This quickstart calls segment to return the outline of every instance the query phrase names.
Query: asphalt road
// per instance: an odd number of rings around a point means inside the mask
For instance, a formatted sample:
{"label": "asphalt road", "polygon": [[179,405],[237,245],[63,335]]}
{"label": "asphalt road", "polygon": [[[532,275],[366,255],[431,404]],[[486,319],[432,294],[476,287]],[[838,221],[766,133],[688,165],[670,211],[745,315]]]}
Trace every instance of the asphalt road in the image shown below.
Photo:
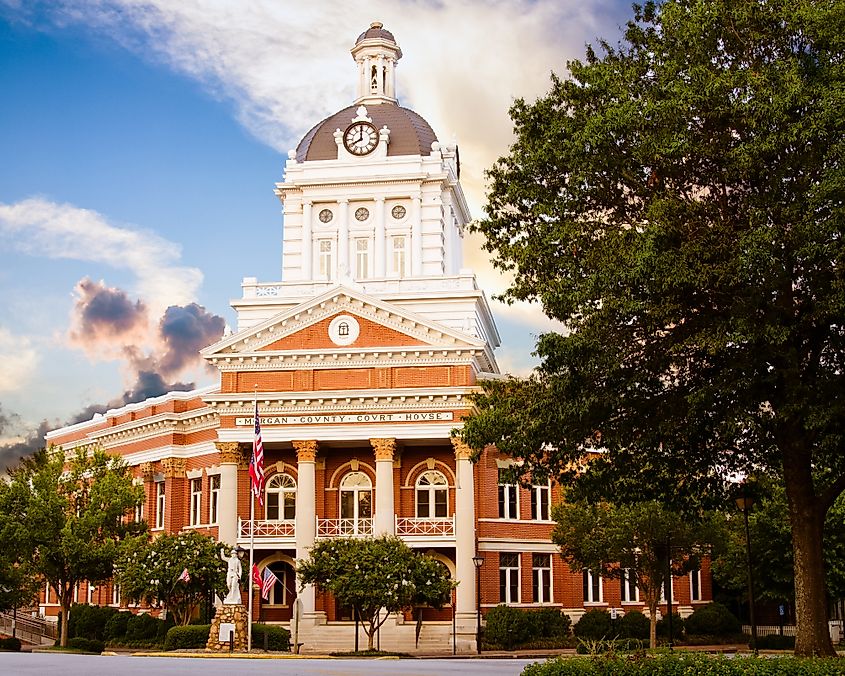
{"label": "asphalt road", "polygon": [[136,657],[122,656],[94,656],[63,654],[0,653],[0,676],[44,676],[48,674],[63,676],[165,676],[173,674],[201,674],[205,676],[221,676],[263,674],[291,676],[375,676],[399,674],[403,676],[474,676],[517,676],[525,666],[536,660],[516,659],[429,659],[424,660],[322,659],[274,659],[270,660]]}

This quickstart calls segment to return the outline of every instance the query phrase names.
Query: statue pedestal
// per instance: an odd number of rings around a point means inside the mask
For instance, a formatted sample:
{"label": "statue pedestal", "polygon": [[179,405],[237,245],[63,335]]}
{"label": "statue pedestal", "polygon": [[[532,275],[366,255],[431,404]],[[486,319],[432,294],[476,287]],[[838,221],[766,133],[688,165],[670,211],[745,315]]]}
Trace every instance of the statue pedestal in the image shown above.
{"label": "statue pedestal", "polygon": [[[215,652],[228,652],[230,648],[229,641],[230,631],[233,631],[233,643],[232,650],[237,651],[247,651],[247,610],[243,604],[225,604],[217,607],[212,623],[206,649]],[[224,631],[221,637],[221,627]]]}

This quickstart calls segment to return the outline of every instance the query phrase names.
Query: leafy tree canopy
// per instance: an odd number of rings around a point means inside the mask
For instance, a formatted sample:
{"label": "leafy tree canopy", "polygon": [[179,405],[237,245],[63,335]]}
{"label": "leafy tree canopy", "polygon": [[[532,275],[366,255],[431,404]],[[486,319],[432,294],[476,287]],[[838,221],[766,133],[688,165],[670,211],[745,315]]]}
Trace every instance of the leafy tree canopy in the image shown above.
{"label": "leafy tree canopy", "polygon": [[[61,449],[41,450],[10,471],[11,480],[7,489],[2,492],[3,500],[16,511],[5,515],[16,546],[28,553],[32,571],[48,582],[58,598],[64,618],[68,618],[75,588],[80,582],[99,583],[111,578],[115,559],[124,538],[145,530],[145,524],[134,523],[124,518],[143,500],[143,487],[134,485],[128,466],[121,459],[108,455],[101,450],[80,448],[68,463]],[[61,643],[66,647],[68,621],[63,621]]]}
{"label": "leafy tree canopy", "polygon": [[[193,531],[171,534],[163,534],[150,541],[145,535],[129,540],[115,565],[116,581],[120,584],[122,594],[131,601],[138,602],[144,601],[153,607],[165,607],[172,615],[177,625],[188,625],[193,613],[210,591],[225,596],[226,592],[226,565],[219,556],[227,547],[212,538]],[[179,579],[187,568],[189,580]]]}
{"label": "leafy tree canopy", "polygon": [[668,0],[637,7],[619,45],[603,42],[569,66],[570,78],[553,77],[550,93],[533,103],[518,100],[511,109],[517,141],[489,172],[487,218],[477,223],[498,268],[513,277],[505,299],[539,301],[548,315],[567,323],[568,335],[546,334],[539,341],[540,370],[528,381],[488,383],[462,436],[474,449],[492,443],[513,456],[563,476],[592,444],[606,451],[583,478],[599,494],[614,486],[617,500],[656,496],[696,509],[702,492],[718,499],[724,473],[762,468],[785,477],[795,561],[798,654],[833,654],[826,625],[821,532],[826,513],[845,486],[845,199],[845,116],[845,3],[813,0]]}
{"label": "leafy tree canopy", "polygon": [[319,540],[311,550],[308,559],[297,561],[297,574],[302,584],[314,584],[321,590],[331,593],[339,604],[352,607],[361,621],[368,638],[368,649],[372,650],[375,632],[390,614],[425,604],[437,608],[449,601],[453,585],[448,571],[443,564],[428,556],[416,553],[398,538],[390,535],[373,538],[343,538]]}

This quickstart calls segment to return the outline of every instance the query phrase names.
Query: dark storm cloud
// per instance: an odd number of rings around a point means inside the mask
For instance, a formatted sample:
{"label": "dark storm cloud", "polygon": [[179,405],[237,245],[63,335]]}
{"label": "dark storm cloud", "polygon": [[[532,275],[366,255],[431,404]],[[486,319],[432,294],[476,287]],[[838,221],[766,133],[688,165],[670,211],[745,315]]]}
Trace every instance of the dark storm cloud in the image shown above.
{"label": "dark storm cloud", "polygon": [[219,339],[223,334],[225,323],[223,318],[208,312],[202,306],[192,303],[185,306],[170,306],[162,317],[159,327],[161,337],[166,347],[158,365],[161,373],[171,375],[178,373],[199,359],[198,354],[199,350]]}
{"label": "dark storm cloud", "polygon": [[76,286],[78,297],[74,310],[75,326],[71,333],[71,339],[85,347],[95,347],[96,343],[123,339],[145,328],[147,321],[147,308],[141,300],[132,302],[124,290],[107,287],[101,282],[96,282],[84,277]]}
{"label": "dark storm cloud", "polygon": [[[44,437],[47,432],[57,426],[57,420],[52,423],[46,420],[40,423],[38,427],[18,435],[24,438],[20,441],[15,442],[0,446],[0,473],[2,473],[8,468],[17,464],[20,459],[36,451],[44,446]],[[0,413],[0,416],[4,416],[8,418],[20,419],[15,413],[5,414]]]}

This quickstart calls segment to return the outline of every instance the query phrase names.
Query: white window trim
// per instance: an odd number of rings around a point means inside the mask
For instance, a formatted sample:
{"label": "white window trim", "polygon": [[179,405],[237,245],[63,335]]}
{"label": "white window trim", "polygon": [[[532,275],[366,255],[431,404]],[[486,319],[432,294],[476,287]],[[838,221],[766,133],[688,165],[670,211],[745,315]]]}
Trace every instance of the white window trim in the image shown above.
{"label": "white window trim", "polygon": [[[693,570],[689,572],[690,600],[690,602],[698,602],[702,601],[703,593],[702,595],[701,576],[701,570],[699,569],[697,570]],[[697,576],[698,588],[698,598],[693,598],[693,576]],[[673,589],[673,601],[675,595]]]}
{"label": "white window trim", "polygon": [[[583,602],[585,606],[591,606],[606,605],[604,600],[603,579],[601,575],[598,575],[598,580],[599,600],[585,598]],[[597,575],[591,569],[584,569],[589,577],[587,584],[588,595],[589,597],[592,593],[594,577]]]}
{"label": "white window trim", "polygon": [[[640,604],[640,593],[638,585],[634,585],[634,594],[635,598],[626,600],[623,594],[620,593],[622,604]],[[624,583],[626,591],[630,586],[628,578],[631,574],[635,574],[633,570],[634,569],[626,568],[623,573],[624,577],[620,580],[620,584]]]}
{"label": "white window trim", "polygon": [[[440,470],[426,470],[418,476],[414,486],[414,500],[415,518],[422,519],[439,519],[448,518],[449,514],[449,491],[448,478]],[[436,504],[435,493],[439,490],[444,491],[446,496],[446,515],[439,517],[435,515],[436,509]],[[423,518],[419,514],[419,501],[418,496],[421,491],[425,491],[428,495],[429,516]],[[420,482],[424,476],[431,472],[435,472],[443,478],[444,484],[431,484],[427,486],[421,487]]]}
{"label": "white window trim", "polygon": [[[549,605],[554,604],[554,580],[552,560],[552,555],[541,552],[532,552],[532,590],[533,592],[534,576],[535,571],[547,571],[549,583],[549,598],[539,601],[535,598],[531,598],[534,605]],[[535,568],[533,564],[533,557],[534,553],[548,556],[549,565],[546,567]],[[538,583],[538,591],[540,591],[542,587]]]}
{"label": "white window trim", "polygon": [[533,514],[531,520],[541,523],[547,523],[552,521],[551,512],[551,482],[549,481],[543,484],[532,484],[531,489],[531,495],[533,496],[535,504],[540,505],[539,495],[545,492],[546,498],[547,519],[535,518]]}
{"label": "white window trim", "polygon": [[163,530],[165,522],[166,498],[166,486],[164,481],[159,481],[155,483],[155,503],[156,507],[155,522],[155,527],[151,530]]}
{"label": "white window trim", "polygon": [[[505,604],[510,605],[522,603],[521,595],[522,589],[522,578],[521,573],[522,559],[521,555],[517,554],[517,567],[501,566],[501,557],[499,558],[500,592],[499,604]],[[510,575],[516,574],[517,599],[501,599],[501,575],[502,571],[507,571],[506,576],[507,580],[506,589],[506,596],[510,595],[511,582]],[[510,554],[511,552],[505,552]]]}
{"label": "white window trim", "polygon": [[[520,520],[520,494],[519,485],[515,483],[501,483],[500,479],[497,476],[497,513],[499,508],[498,501],[499,488],[504,487],[506,493],[512,490],[515,494],[515,514],[503,516],[499,514],[498,519],[507,521]],[[507,511],[510,500],[506,499],[504,500]]]}
{"label": "white window trim", "polygon": [[[217,525],[219,521],[219,499],[221,476],[218,472],[218,474],[209,474],[209,511],[208,515],[209,525]],[[214,481],[217,480],[217,487],[214,489]]]}
{"label": "white window trim", "polygon": [[[189,525],[195,527],[202,525],[202,478],[193,478],[189,480],[190,499],[189,514]],[[200,487],[196,491],[195,486]]]}

